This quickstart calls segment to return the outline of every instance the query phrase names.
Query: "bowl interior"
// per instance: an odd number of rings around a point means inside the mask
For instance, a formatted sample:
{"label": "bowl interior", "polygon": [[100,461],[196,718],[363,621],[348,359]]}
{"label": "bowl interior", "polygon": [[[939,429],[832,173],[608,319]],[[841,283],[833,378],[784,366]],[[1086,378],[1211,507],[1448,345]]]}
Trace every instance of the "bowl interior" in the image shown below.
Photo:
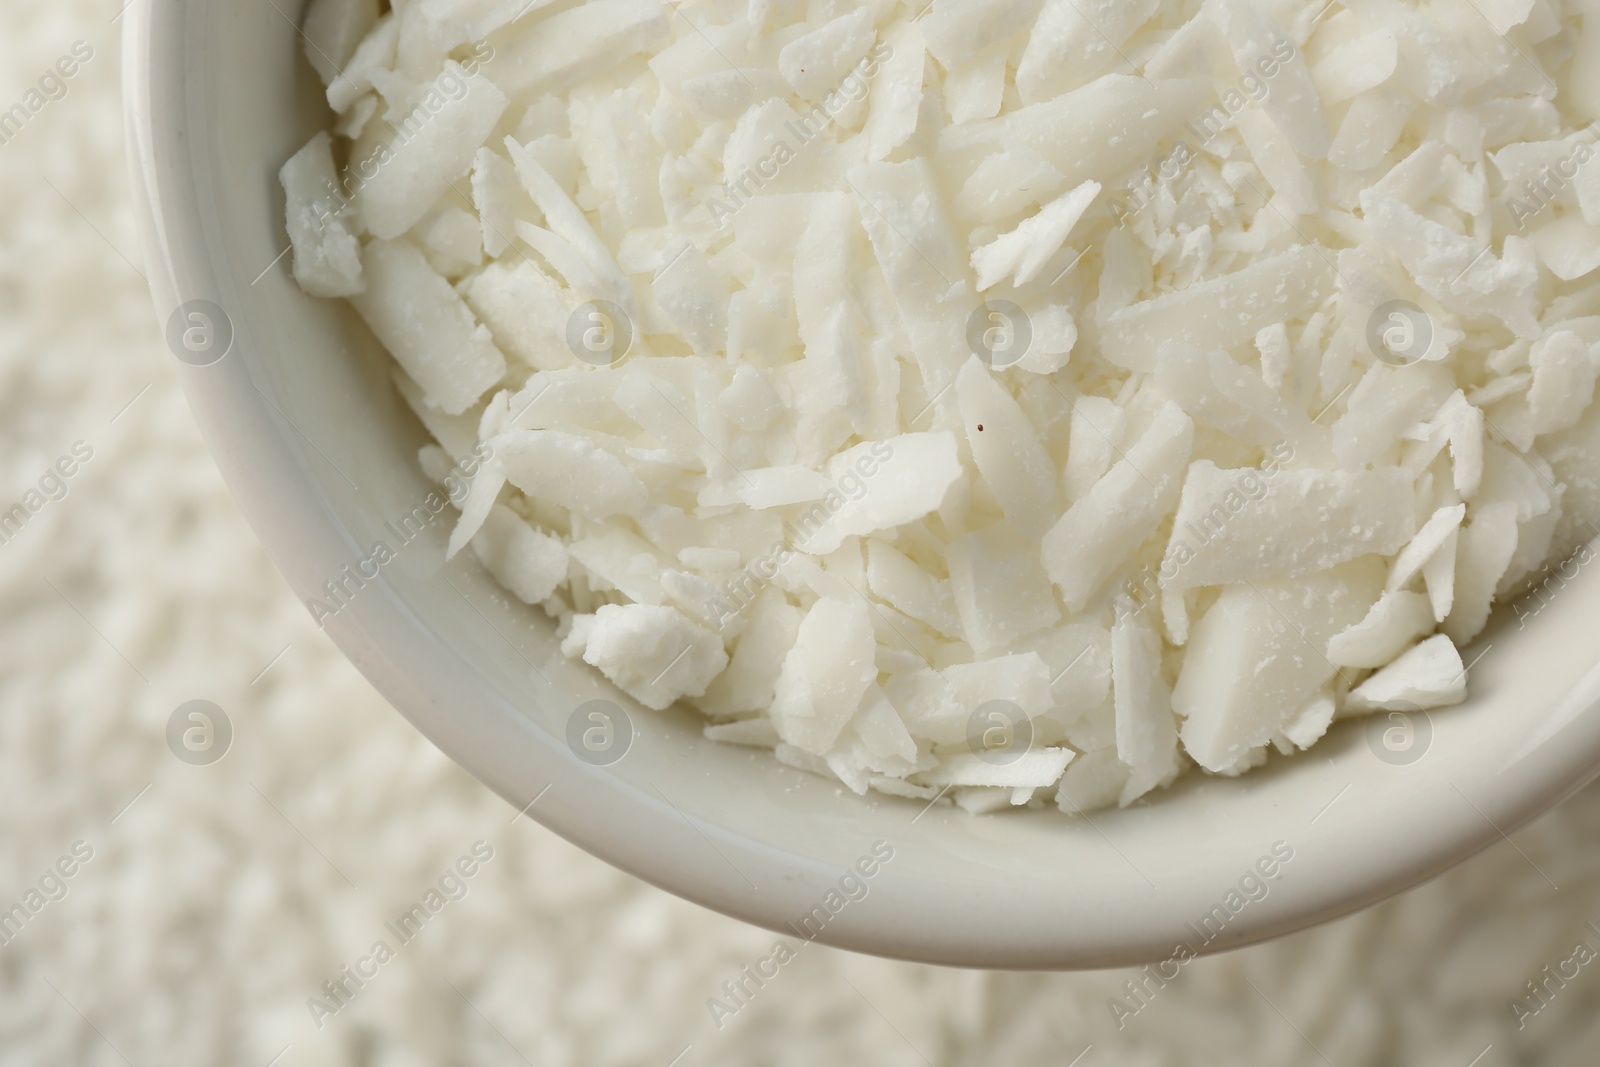
{"label": "bowl interior", "polygon": [[[1600,576],[1584,571],[1524,626],[1504,611],[1466,658],[1477,657],[1469,704],[1433,714],[1423,757],[1404,766],[1378,758],[1365,723],[1344,723],[1312,753],[1234,780],[1194,778],[1133,808],[1070,820],[1051,810],[975,818],[944,806],[853,795],[835,784],[779,765],[770,754],[706,742],[694,713],[650,713],[559,653],[549,619],[505,596],[467,554],[445,566],[442,549],[453,511],[412,539],[396,524],[431,492],[415,458],[427,438],[390,383],[387,357],[348,308],[302,296],[289,276],[277,169],[327,118],[314,77],[299,56],[298,5],[161,0],[128,9],[124,59],[131,149],[152,286],[163,324],[184,301],[211,300],[232,324],[232,349],[214,364],[179,368],[196,416],[237,499],[298,595],[335,608],[324,627],[383,693],[439,747],[514,804],[589,851],[671,891],[750,922],[857,950],[933,962],[1013,968],[1107,966],[1169,956],[1179,942],[1204,950],[1237,946],[1337,916],[1416,883],[1486,846],[1580,787],[1600,766],[1600,626]],[[602,696],[628,709],[636,736],[625,758],[607,768],[584,764],[567,744],[568,720],[580,703]],[[1280,862],[1266,889],[1229,893],[1277,847]],[[881,861],[859,885],[840,876],[876,848]],[[368,579],[359,570],[381,542],[395,557]]]}

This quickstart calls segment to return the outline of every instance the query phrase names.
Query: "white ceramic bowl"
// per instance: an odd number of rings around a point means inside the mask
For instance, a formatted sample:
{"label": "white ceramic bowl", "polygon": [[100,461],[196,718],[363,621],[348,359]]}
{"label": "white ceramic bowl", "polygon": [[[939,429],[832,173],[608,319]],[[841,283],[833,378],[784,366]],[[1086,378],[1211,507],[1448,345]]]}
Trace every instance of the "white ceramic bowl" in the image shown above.
{"label": "white ceramic bowl", "polygon": [[[730,915],[780,931],[824,901],[844,870],[884,840],[894,856],[822,929],[821,941],[856,950],[941,963],[1009,968],[1112,966],[1168,956],[1180,940],[1200,948],[1195,929],[1278,841],[1294,852],[1264,897],[1227,916],[1207,950],[1242,945],[1336,917],[1422,881],[1509,833],[1577,789],[1600,768],[1599,575],[1585,571],[1523,628],[1504,612],[1477,645],[1470,703],[1434,714],[1425,756],[1405,766],[1378,759],[1361,723],[1343,724],[1311,753],[1236,780],[1192,778],[1148,803],[1073,821],[1052,810],[975,818],[947,807],[853,795],[756,752],[705,742],[693,713],[650,714],[561,656],[545,616],[508,600],[466,554],[444,567],[439,536],[409,545],[325,625],[330,635],[388,699],[443,750],[519,809],[541,794],[530,815],[594,854],[670,891]],[[124,57],[129,138],[149,276],[163,324],[182,301],[206,299],[225,309],[234,334],[230,352],[212,365],[179,367],[196,418],[242,508],[296,592],[309,598],[381,540],[398,543],[384,523],[409,511],[429,492],[414,457],[426,437],[389,384],[387,357],[345,307],[302,296],[277,258],[286,245],[277,168],[326,119],[313,78],[299,57],[298,4],[150,0],[127,9]],[[565,742],[568,718],[581,701],[605,695],[629,708],[638,734],[625,759],[604,769],[579,761]]]}

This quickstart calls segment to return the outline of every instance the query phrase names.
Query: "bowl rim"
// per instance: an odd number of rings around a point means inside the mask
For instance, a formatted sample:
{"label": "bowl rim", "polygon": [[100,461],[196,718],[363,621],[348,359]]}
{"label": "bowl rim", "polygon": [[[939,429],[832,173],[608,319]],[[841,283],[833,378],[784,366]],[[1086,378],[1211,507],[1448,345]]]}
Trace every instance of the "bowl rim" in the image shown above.
{"label": "bowl rim", "polygon": [[[584,850],[673,894],[766,929],[794,935],[783,918],[838,877],[839,868],[730,831],[563,759],[507,722],[464,713],[457,661],[430,639],[427,627],[395,600],[392,613],[366,612],[325,626],[339,648],[393,706],[438,747],[511,804]],[[1427,880],[1523,826],[1600,775],[1600,665],[1595,665],[1568,692],[1548,734],[1504,768],[1486,759],[1466,807],[1418,794],[1411,829],[1428,831],[1422,844],[1389,834],[1367,846],[1359,826],[1343,825],[1325,835],[1332,848],[1305,864],[1291,902],[1259,908],[1203,951],[1237,948],[1345,915]],[[205,137],[184,125],[191,94],[205,90],[183,53],[185,21],[198,6],[190,0],[168,0],[127,8],[123,30],[123,92],[134,205],[158,322],[163,325],[184,296],[222,292],[232,285],[200,206],[204,189],[193,163]],[[236,368],[223,374],[180,364],[180,382],[210,451],[246,518],[299,598],[313,592],[351,535],[323,508],[299,457],[273,432],[268,400]],[[934,964],[1021,969],[1108,967],[1164,958],[1173,939],[1163,932],[1101,934],[1037,900],[1033,913],[951,926],[967,889],[925,881],[895,900],[910,910],[897,918],[841,922],[814,938],[835,947]],[[775,890],[753,896],[729,880],[678,861],[680,856],[714,841],[739,856],[741,873]],[[1178,886],[1174,914],[1192,915],[1212,893]],[[552,800],[529,812],[545,791],[532,792],[529,780],[544,782]]]}

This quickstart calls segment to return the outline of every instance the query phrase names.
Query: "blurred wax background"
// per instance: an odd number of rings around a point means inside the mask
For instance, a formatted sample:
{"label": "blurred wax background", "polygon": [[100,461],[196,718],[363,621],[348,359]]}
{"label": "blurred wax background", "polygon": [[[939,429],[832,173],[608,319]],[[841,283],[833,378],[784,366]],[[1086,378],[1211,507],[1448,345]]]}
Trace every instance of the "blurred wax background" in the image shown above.
{"label": "blurred wax background", "polygon": [[[515,812],[443,757],[383,702],[310,622],[242,522],[193,428],[152,315],[129,206],[119,109],[119,0],[0,1],[0,112],[20,102],[27,115],[0,130],[0,511],[37,493],[38,511],[0,545],[0,911],[22,903],[29,919],[0,943],[0,1066],[293,1067],[804,1065],[839,1063],[1080,1067],[1211,1064],[1591,1067],[1600,1060],[1600,960],[1578,964],[1580,943],[1600,952],[1600,787],[1435,883],[1340,923],[1187,967],[1120,1026],[1107,1004],[1136,972],[1036,975],[964,972],[889,962],[812,946],[719,1029],[706,1007],[723,982],[771,950],[774,937],[665,895],[594,860]],[[336,1014],[315,1018],[306,1004],[384,934],[383,927],[477,844],[493,851],[466,889]],[[225,759],[200,767],[176,759],[165,734],[175,708],[197,698],[224,708],[234,732]],[[70,79],[48,76],[60,58],[89,51]],[[1546,982],[1548,1006],[1529,998],[1527,982]],[[45,474],[67,456],[70,478]]]}

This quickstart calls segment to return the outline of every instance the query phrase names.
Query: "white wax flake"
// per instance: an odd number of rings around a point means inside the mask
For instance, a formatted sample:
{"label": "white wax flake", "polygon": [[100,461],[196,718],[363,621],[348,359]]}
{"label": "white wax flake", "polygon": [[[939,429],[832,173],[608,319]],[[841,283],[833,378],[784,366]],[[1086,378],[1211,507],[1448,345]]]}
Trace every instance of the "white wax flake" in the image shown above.
{"label": "white wax flake", "polygon": [[1374,560],[1363,558],[1314,575],[1225,587],[1211,608],[1195,623],[1171,701],[1183,722],[1181,737],[1185,750],[1199,765],[1213,772],[1228,772],[1283,729],[1289,717],[1336,672],[1323,651],[1329,638],[1364,618],[1381,591],[1383,568]]}
{"label": "white wax flake", "polygon": [[1256,444],[1271,451],[1276,462],[1296,453],[1307,462],[1325,460],[1329,447],[1326,433],[1281,398],[1280,392],[1220,351],[1214,349],[1207,353],[1182,343],[1170,343],[1162,348],[1154,379],[1160,391],[1201,424],[1220,431],[1244,443]]}
{"label": "white wax flake", "polygon": [[668,251],[652,280],[652,291],[658,304],[696,354],[707,355],[725,350],[727,339],[727,311],[729,294],[702,251],[686,241]]}
{"label": "white wax flake", "polygon": [[[697,704],[705,713],[723,716],[764,711],[769,707],[788,652],[795,643],[803,615],[778,588],[768,587],[749,610],[750,620],[733,651],[728,668],[711,684]],[[715,603],[712,623],[725,625],[731,605]]]}
{"label": "white wax flake", "polygon": [[1549,472],[1542,458],[1535,455],[1520,454],[1503,444],[1492,441],[1486,445],[1484,478],[1477,510],[1484,510],[1493,503],[1508,503],[1514,506],[1518,523],[1525,523],[1548,513],[1559,499],[1562,491],[1549,480]]}
{"label": "white wax flake", "polygon": [[1440,140],[1425,141],[1414,151],[1399,162],[1373,186],[1373,191],[1416,210],[1424,208],[1427,202],[1442,186],[1445,175],[1446,146]]}
{"label": "white wax flake", "polygon": [[883,43],[890,51],[870,89],[869,113],[864,130],[868,143],[868,160],[881,161],[906,141],[915,131],[921,107],[926,60],[923,37],[915,25],[897,22],[884,33]]}
{"label": "white wax flake", "polygon": [[428,212],[412,229],[412,236],[437,271],[448,278],[458,278],[483,264],[483,249],[479,221],[473,214],[451,203],[441,202]]}
{"label": "white wax flake", "polygon": [[1063,304],[1048,304],[1034,310],[1029,316],[1032,334],[1031,344],[1022,357],[1013,365],[1020,370],[1037,375],[1050,375],[1066,366],[1077,343],[1079,334],[1077,323],[1071,311]]}
{"label": "white wax flake", "polygon": [[[1575,163],[1583,162],[1590,146],[1581,137],[1577,143],[1557,139],[1515,142],[1504,146],[1488,155],[1493,167],[1503,179],[1510,199],[1505,202],[1520,227],[1524,220],[1518,216],[1523,207],[1519,195],[1526,196],[1530,189],[1538,190],[1536,183],[1544,179],[1547,169],[1552,172],[1566,160]],[[1578,205],[1578,183],[1569,184],[1563,182],[1558,186],[1551,183],[1537,199],[1542,200],[1553,194],[1556,203],[1569,207]],[[1526,210],[1533,211],[1537,205],[1530,205]]]}
{"label": "white wax flake", "polygon": [[[1165,79],[1209,77],[1213,74],[1219,58],[1225,51],[1226,45],[1215,23],[1201,12],[1190,17],[1161,42],[1145,65],[1145,71],[1152,78]],[[1078,0],[1064,0],[1075,6]]]}
{"label": "white wax flake", "polygon": [[972,265],[978,277],[977,288],[980,292],[990,289],[1009,276],[1018,287],[1030,283],[1058,251],[1101,191],[1100,183],[1089,181],[1062,195],[1008,233],[996,238],[993,242],[973,252]]}
{"label": "white wax flake", "polygon": [[1263,112],[1247,108],[1235,118],[1234,123],[1254,162],[1274,195],[1274,202],[1289,215],[1296,216],[1315,214],[1319,207],[1319,197],[1314,176],[1281,128],[1275,125]]}
{"label": "white wax flake", "polygon": [[800,465],[754,469],[743,472],[738,479],[735,488],[737,495],[747,506],[758,509],[767,509],[820,500],[832,489],[832,483],[821,473]]}
{"label": "white wax flake", "polygon": [[815,100],[836,89],[853,66],[866,55],[875,38],[870,9],[862,7],[852,10],[789,42],[778,53],[777,66],[784,79],[802,99]]}
{"label": "white wax flake", "polygon": [[1064,722],[1082,721],[1084,717],[1105,706],[1111,688],[1111,652],[1109,627],[1100,621],[1070,621],[1037,633],[1017,643],[1018,651],[1036,651],[1045,662],[1051,677],[1052,714]]}
{"label": "white wax flake", "polygon": [[1110,632],[1116,724],[1116,746],[1119,759],[1132,770],[1118,801],[1124,806],[1175,776],[1178,770],[1177,727],[1172,711],[1170,691],[1161,673],[1161,639],[1145,617],[1137,613],[1120,613]]}
{"label": "white wax flake", "polygon": [[1072,409],[1067,463],[1063,472],[1063,481],[1069,501],[1076,501],[1089,492],[1119,455],[1126,429],[1127,416],[1125,410],[1108,398],[1088,396],[1077,400]]}
{"label": "white wax flake", "polygon": [[1271,88],[1261,100],[1261,108],[1283,132],[1298,153],[1312,160],[1325,158],[1331,142],[1320,99],[1306,65],[1289,34],[1270,17],[1255,0],[1206,0],[1204,10],[1224,33],[1240,73],[1265,80]]}
{"label": "white wax flake", "polygon": [[1583,278],[1600,267],[1600,240],[1596,236],[1594,227],[1576,215],[1567,215],[1552,220],[1529,234],[1529,239],[1541,262],[1558,278],[1564,281],[1571,281]]}
{"label": "white wax flake", "polygon": [[1294,356],[1286,328],[1280,323],[1264,327],[1255,335],[1255,345],[1259,356],[1262,381],[1275,393],[1281,393],[1292,364]]}
{"label": "white wax flake", "polygon": [[1530,244],[1515,235],[1507,237],[1499,257],[1466,235],[1458,233],[1370,190],[1360,196],[1372,240],[1392,253],[1402,262],[1419,287],[1447,306],[1469,315],[1492,315],[1518,336],[1529,337],[1537,334],[1536,297],[1533,291],[1539,277]]}
{"label": "white wax flake", "polygon": [[905,434],[888,440],[860,444],[833,457],[827,471],[832,486],[820,511],[813,509],[801,517],[816,522],[815,536],[796,546],[813,555],[825,555],[837,549],[846,537],[890,529],[922,518],[939,507],[951,486],[963,475],[953,435],[947,432]]}
{"label": "white wax flake", "polygon": [[507,31],[487,71],[509,92],[519,93],[560,91],[621,63],[670,36],[668,12],[657,0],[589,0],[549,16],[537,11],[534,17],[522,19]]}
{"label": "white wax flake", "polygon": [[827,751],[857,710],[866,691],[877,675],[871,654],[875,644],[866,604],[858,599],[850,603],[822,597],[800,622],[793,646],[786,655],[769,712],[784,742],[819,756]]}
{"label": "white wax flake", "polygon": [[648,489],[621,460],[582,436],[561,431],[512,429],[494,438],[494,448],[506,473],[506,479],[530,496],[551,502],[597,520],[616,514],[636,514],[648,501]]}
{"label": "white wax flake", "polygon": [[[450,537],[445,559],[451,559],[474,538],[496,508],[500,494],[506,483],[504,471],[498,460],[492,457],[483,463],[469,485],[464,499],[459,502],[460,518]],[[507,540],[503,527],[500,535],[490,535],[499,543]]]}
{"label": "white wax flake", "polygon": [[774,70],[756,68],[748,69],[726,68],[708,71],[685,79],[679,89],[680,95],[693,111],[712,119],[734,120],[744,113],[759,99],[768,94],[779,95],[786,87]]}
{"label": "white wax flake", "polygon": [[855,206],[847,195],[836,193],[814,198],[812,218],[793,251],[793,279],[795,318],[805,354],[795,386],[798,419],[796,429],[802,457],[813,460],[832,452],[842,442],[867,431],[871,412],[870,359],[863,333],[864,322],[850,293],[854,244],[860,233]]}
{"label": "white wax flake", "polygon": [[1451,396],[1453,381],[1450,375],[1435,363],[1416,363],[1400,368],[1378,363],[1373,365],[1345,398],[1345,411],[1333,425],[1332,449],[1339,466],[1347,470],[1357,470],[1378,460],[1393,448],[1398,438],[1413,427],[1434,417]]}
{"label": "white wax flake", "polygon": [[1008,42],[997,42],[948,72],[944,84],[945,101],[953,123],[966,124],[994,117],[1002,108],[1007,84],[1007,66],[1009,50]]}
{"label": "white wax flake", "polygon": [[1266,578],[1293,577],[1325,571],[1348,560],[1367,555],[1390,555],[1405,546],[1415,532],[1415,497],[1411,473],[1395,467],[1350,473],[1310,469],[1294,470],[1222,469],[1203,459],[1188,468],[1162,565],[1162,583],[1179,588],[1232,584]]}
{"label": "white wax flake", "polygon": [[1005,143],[1019,143],[1038,153],[1062,174],[1066,183],[1075,186],[1087,180],[1109,180],[1158,156],[1158,150],[1204,109],[1209,94],[1206,84],[1188,79],[1154,81],[1132,74],[1112,73],[1065,94],[1008,113],[969,129],[953,128],[948,150],[953,157]]}
{"label": "white wax flake", "polygon": [[361,185],[355,197],[356,208],[367,229],[378,238],[397,238],[417,223],[454,181],[469,170],[476,155],[508,106],[508,99],[495,84],[481,74],[467,74],[458,63],[448,61],[442,74],[419,92],[419,100],[409,112],[397,115],[391,107],[386,119],[398,132],[373,172]]}
{"label": "white wax flake", "polygon": [[1350,692],[1346,705],[1351,712],[1383,709],[1405,711],[1459,704],[1466,696],[1467,670],[1455,646],[1447,636],[1440,633],[1406,651]]}
{"label": "white wax flake", "polygon": [[1331,254],[1316,246],[1304,245],[1258,261],[1234,273],[1180,289],[1118,311],[1106,324],[1101,342],[1103,354],[1111,363],[1134,370],[1154,371],[1161,344],[1179,339],[1202,349],[1228,349],[1252,339],[1263,328],[1301,316],[1325,295],[1334,273]]}
{"label": "white wax flake", "polygon": [[[662,710],[684,696],[699,696],[728,664],[728,658],[719,638],[669,606],[607,604],[600,607],[583,628],[575,627],[567,642],[575,646],[567,654],[577,653],[631,697],[647,707]],[[574,639],[582,634],[581,648]]]}
{"label": "white wax flake", "polygon": [[1497,34],[1505,35],[1528,20],[1538,0],[1485,0],[1481,12]]}
{"label": "white wax flake", "polygon": [[[1423,565],[1422,571],[1424,584],[1436,622],[1442,622],[1453,611],[1455,590],[1455,570],[1460,541],[1460,531],[1458,527],[1449,531],[1442,543]],[[1547,543],[1540,551],[1541,556],[1550,551]],[[1545,524],[1552,529],[1554,524]]]}
{"label": "white wax flake", "polygon": [[430,38],[440,50],[447,51],[463,44],[482,40],[495,31],[548,5],[553,0],[422,0],[418,5],[421,16],[429,25]]}
{"label": "white wax flake", "polygon": [[664,588],[665,570],[662,560],[649,543],[625,528],[610,524],[586,525],[584,534],[573,539],[568,547],[572,559],[586,570],[592,587],[620,592],[633,602],[654,605],[662,603],[668,590]]}
{"label": "white wax flake", "polygon": [[1396,72],[1399,54],[1398,43],[1393,30],[1379,29],[1367,35],[1350,40],[1331,50],[1318,61],[1311,71],[1316,90],[1323,103],[1330,106],[1342,102],[1383,84]]}
{"label": "white wax flake", "polygon": [[965,638],[975,650],[984,651],[1004,647],[1058,621],[1060,614],[1047,575],[1038,558],[1035,543],[1020,535],[1009,523],[1000,523],[961,537],[948,551],[950,586]]}
{"label": "white wax flake", "polygon": [[1557,330],[1546,335],[1534,344],[1530,352],[1533,380],[1527,396],[1537,435],[1566,429],[1576,424],[1593,395],[1600,363],[1600,349],[1569,330]]}
{"label": "white wax flake", "polygon": [[399,31],[399,22],[391,12],[382,15],[369,33],[365,36],[341,71],[328,80],[326,97],[331,108],[342,115],[350,111],[358,101],[368,96],[374,74],[391,68],[395,62]]}
{"label": "white wax flake", "polygon": [[990,371],[974,356],[964,365],[957,378],[955,390],[967,444],[973,460],[1013,526],[1028,537],[1042,537],[1061,513],[1057,484],[1059,475],[1035,428],[1018,403]]}
{"label": "white wax flake", "polygon": [[1442,623],[1441,630],[1458,644],[1464,644],[1480,633],[1486,624],[1497,586],[1507,570],[1518,545],[1518,508],[1515,502],[1500,500],[1478,507],[1460,536],[1457,557],[1454,602],[1451,612]]}
{"label": "white wax flake", "polygon": [[1052,581],[1058,586],[1069,610],[1080,611],[1146,538],[1150,537],[1175,505],[1193,445],[1194,425],[1175,405],[1168,404],[1147,431],[1085,496],[1071,505],[1042,541],[1043,563]]}
{"label": "white wax flake", "polygon": [[1410,645],[1434,629],[1436,621],[1429,598],[1419,592],[1392,591],[1384,594],[1372,607],[1364,618],[1329,640],[1327,652],[1328,658],[1342,667],[1361,668],[1381,667],[1390,662]]}
{"label": "white wax flake", "polygon": [[560,539],[536,530],[521,517],[503,505],[495,505],[472,541],[473,551],[498,582],[527,604],[539,604],[546,600],[567,577],[568,550]]}
{"label": "white wax flake", "polygon": [[322,297],[344,297],[361,293],[366,283],[362,272],[360,243],[353,232],[352,221],[328,190],[337,181],[329,136],[320,131],[282,167],[279,178],[286,195],[286,223],[293,248],[293,272],[297,283],[307,294]]}
{"label": "white wax flake", "polygon": [[774,389],[769,378],[762,370],[750,365],[742,365],[736,369],[730,382],[718,397],[718,403],[724,415],[743,430],[754,432],[766,429],[781,412],[783,401]]}
{"label": "white wax flake", "polygon": [[[1055,804],[1066,816],[1158,798],[1187,771],[1234,776],[1315,745],[1342,716],[1453,704],[1466,692],[1459,649],[1485,629],[1496,603],[1534,586],[1551,596],[1550,562],[1579,553],[1600,522],[1600,315],[1591,290],[1600,274],[1600,36],[1588,0],[1340,0],[1324,9],[1277,0],[891,0],[866,4],[629,0],[309,0],[304,48],[335,115],[278,172],[293,276],[308,295],[347,299],[395,361],[388,376],[433,443],[416,452],[422,472],[459,511],[443,553],[552,619],[563,645],[649,709],[682,701],[707,717],[706,737],[755,749],[879,804],[949,802],[973,815]],[[1004,760],[974,747],[974,727],[1030,739]]]}
{"label": "white wax flake", "polygon": [[947,70],[994,43],[1029,29],[1038,15],[1043,0],[931,0],[924,15],[919,11],[918,21],[929,50]]}
{"label": "white wax flake", "polygon": [[1325,691],[1311,698],[1284,726],[1281,732],[1283,738],[1302,750],[1308,748],[1323,736],[1331,724],[1338,707],[1337,702],[1331,694]]}
{"label": "white wax flake", "polygon": [[513,167],[505,157],[485,146],[479,149],[474,159],[471,180],[471,190],[483,233],[483,249],[488,256],[497,257],[504,253],[515,238],[515,225],[519,215],[531,207]]}
{"label": "white wax flake", "polygon": [[547,221],[550,231],[570,245],[582,259],[585,266],[607,296],[619,303],[624,311],[631,315],[636,315],[636,300],[633,289],[623,276],[612,252],[598,236],[588,218],[533,154],[525,147],[508,136],[505,146],[526,191]]}
{"label": "white wax flake", "polygon": [[668,372],[669,368],[657,362],[633,362],[623,368],[611,396],[617,408],[646,432],[676,461],[713,471],[717,469],[715,456],[709,465],[692,458],[703,438],[689,414],[693,407],[681,384]]}
{"label": "white wax flake", "polygon": [[1439,408],[1437,415],[1438,424],[1447,437],[1453,464],[1453,481],[1456,492],[1464,498],[1470,499],[1475,495],[1481,482],[1483,463],[1484,420],[1482,411],[1467,401],[1463,393],[1458,390]]}
{"label": "white wax flake", "polygon": [[1351,101],[1328,152],[1328,161],[1337,169],[1350,172],[1365,172],[1379,166],[1396,145],[1415,108],[1414,100],[1402,91],[1385,85],[1358,95]]}
{"label": "white wax flake", "polygon": [[502,350],[538,370],[560,370],[574,365],[575,357],[565,335],[565,327],[574,309],[570,295],[530,259],[510,266],[503,261],[492,262],[466,284],[463,293],[466,303],[488,329]]}
{"label": "white wax flake", "polygon": [[846,183],[856,194],[862,219],[880,269],[901,318],[926,384],[935,396],[948,385],[967,356],[966,329],[972,307],[966,299],[965,262],[957,246],[946,209],[927,161],[921,158],[904,162],[865,164],[845,174]]}
{"label": "white wax flake", "polygon": [[1415,535],[1394,558],[1385,590],[1392,593],[1407,586],[1443,546],[1454,537],[1465,516],[1466,504],[1439,508],[1422,526]]}
{"label": "white wax flake", "polygon": [[896,760],[913,765],[918,760],[918,745],[881,687],[874,685],[867,690],[860,709],[852,722],[853,729],[870,753],[885,762]]}
{"label": "white wax flake", "polygon": [[[992,727],[1004,732],[1024,729],[1014,720],[1019,712],[1030,720],[1051,710],[1052,702],[1049,668],[1039,655],[1027,652],[950,666],[938,672],[927,667],[893,677],[885,690],[907,724],[918,735],[940,745],[964,747],[975,741],[982,745],[981,732]],[[996,712],[998,720],[979,714],[976,728],[973,714],[987,710]],[[983,708],[993,702],[1000,702],[992,709]],[[972,735],[975,728],[980,735],[976,740]],[[1006,741],[1013,741],[1017,736],[1014,732]]]}
{"label": "white wax flake", "polygon": [[940,633],[953,638],[961,637],[963,632],[949,580],[935,577],[891,545],[876,539],[867,541],[867,580],[874,595],[900,612],[927,624]]}
{"label": "white wax flake", "polygon": [[1043,787],[1055,784],[1076,754],[1071,748],[1037,748],[1019,754],[1014,760],[1004,761],[986,760],[975,753],[959,752],[944,756],[939,767],[920,776],[927,784],[939,786]]}
{"label": "white wax flake", "polygon": [[1395,35],[1399,49],[1397,76],[1412,93],[1429,104],[1446,105],[1486,76],[1482,63],[1459,44],[1450,29],[1406,5],[1388,0],[1358,0],[1350,5],[1365,26],[1386,27]]}
{"label": "white wax flake", "polygon": [[557,233],[519,219],[516,224],[516,237],[545,260],[565,287],[575,292],[598,292],[601,287],[600,277],[571,242]]}
{"label": "white wax flake", "polygon": [[1038,203],[1061,187],[1063,180],[1061,173],[1034,150],[1020,144],[1011,144],[983,159],[952,201],[952,208],[959,217],[982,222],[995,222],[1012,216],[1029,206]]}
{"label": "white wax flake", "polygon": [[445,279],[435,272],[415,245],[402,239],[395,241],[374,240],[365,246],[362,265],[367,282],[365,290],[351,298],[354,306],[405,371],[422,388],[429,402],[449,414],[461,414],[506,374],[506,361],[483,327]]}
{"label": "white wax flake", "polygon": [[[479,420],[470,414],[448,415],[430,404],[419,386],[397,365],[391,376],[402,399],[451,461],[460,461],[482,448],[478,438]],[[445,472],[436,473],[424,471],[436,481],[442,481]]]}
{"label": "white wax flake", "polygon": [[1160,0],[1046,0],[1017,64],[1016,87],[1024,104],[1034,104],[1084,84],[1093,77],[1117,65],[1127,40],[1157,13]]}
{"label": "white wax flake", "polygon": [[1118,758],[1114,747],[1106,747],[1085,752],[1072,761],[1064,773],[1058,785],[1057,802],[1059,809],[1067,815],[1078,815],[1117,803],[1130,776],[1130,769]]}

